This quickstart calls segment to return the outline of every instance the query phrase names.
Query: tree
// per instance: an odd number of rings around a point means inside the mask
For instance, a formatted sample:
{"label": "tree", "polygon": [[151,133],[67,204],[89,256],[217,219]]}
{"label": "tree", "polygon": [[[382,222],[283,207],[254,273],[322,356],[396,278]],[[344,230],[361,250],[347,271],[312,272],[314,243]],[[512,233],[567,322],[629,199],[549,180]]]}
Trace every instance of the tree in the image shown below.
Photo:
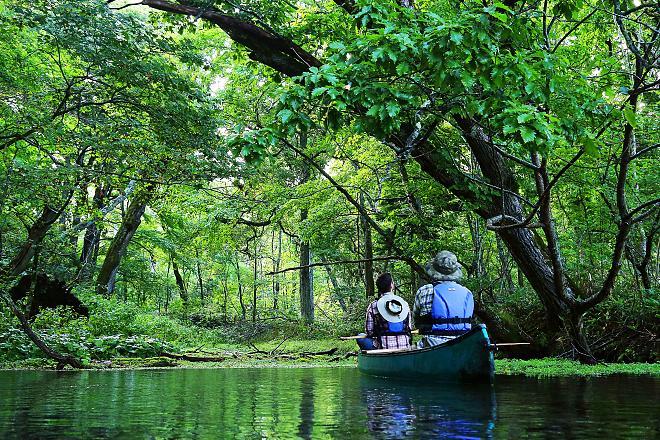
{"label": "tree", "polygon": [[[619,272],[624,247],[633,225],[648,218],[658,206],[658,199],[645,199],[634,208],[628,207],[629,169],[639,157],[631,154],[636,125],[653,115],[640,113],[639,98],[658,89],[658,82],[653,80],[657,56],[656,31],[651,25],[633,33],[625,25],[628,18],[643,22],[650,20],[648,5],[623,11],[617,0],[608,12],[587,5],[546,2],[527,9],[514,3],[493,5],[469,2],[455,8],[440,1],[415,11],[392,3],[339,4],[357,20],[355,32],[340,28],[322,61],[274,29],[283,29],[289,15],[284,13],[266,27],[259,27],[242,16],[224,12],[221,4],[202,9],[186,3],[146,0],[141,3],[159,10],[202,18],[222,28],[236,42],[248,49],[250,58],[263,63],[287,76],[302,76],[289,83],[279,114],[285,133],[254,137],[251,133],[246,152],[259,154],[267,151],[291,130],[308,130],[321,121],[331,128],[347,124],[390,145],[398,156],[414,158],[423,171],[469,205],[497,232],[544,305],[552,328],[562,327],[569,337],[578,357],[585,361],[592,359],[582,328],[582,315],[609,296]],[[609,165],[605,180],[616,189],[614,233],[610,265],[600,286],[589,296],[572,283],[562,253],[552,204],[563,178],[584,155],[600,159]],[[460,145],[446,145],[435,130],[443,124],[450,124],[464,138]],[[464,173],[460,158],[467,148],[476,158],[483,180]],[[595,38],[610,42],[595,56],[579,44],[569,44],[572,35],[585,42]],[[622,135],[615,160],[599,146]],[[615,53],[610,38],[614,25],[623,37]],[[303,24],[287,35],[315,33]],[[646,154],[654,149],[652,139],[643,139]],[[596,74],[597,81],[588,79],[594,68],[607,68]],[[580,17],[575,23],[562,24],[561,17],[570,20]],[[539,225],[543,239],[529,227]],[[575,80],[575,69],[586,73]],[[617,17],[612,24],[610,11]]]}
{"label": "tree", "polygon": [[[0,3],[0,49],[6,74],[0,81],[3,99],[0,109],[0,151],[5,184],[0,202],[3,218],[0,236],[5,237],[0,268],[3,290],[22,272],[47,269],[50,275],[64,278],[79,270],[77,244],[79,234],[84,230],[87,238],[83,247],[83,271],[100,238],[98,232],[107,216],[130,195],[129,211],[104,263],[100,281],[104,288],[112,290],[117,269],[144,211],[156,181],[178,178],[184,169],[190,180],[216,175],[224,169],[222,160],[215,157],[214,107],[208,96],[200,92],[187,66],[201,62],[197,59],[183,60],[180,45],[134,16],[112,14],[104,3],[95,1],[39,2]],[[104,207],[99,198],[88,204],[87,193],[101,188],[120,188],[107,193],[107,203]],[[140,180],[140,190],[131,195],[136,180]],[[16,304],[10,303],[11,311],[21,311]],[[43,349],[50,357],[54,351]],[[71,259],[60,258],[61,252]],[[42,349],[45,344],[35,341]],[[10,187],[21,190],[9,192]]]}

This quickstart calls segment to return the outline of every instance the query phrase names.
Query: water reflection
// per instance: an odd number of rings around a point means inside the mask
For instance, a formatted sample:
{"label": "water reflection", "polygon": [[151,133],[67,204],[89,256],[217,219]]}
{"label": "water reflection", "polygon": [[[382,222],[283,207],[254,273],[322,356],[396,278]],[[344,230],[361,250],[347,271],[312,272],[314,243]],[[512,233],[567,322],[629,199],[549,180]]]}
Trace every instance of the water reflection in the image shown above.
{"label": "water reflection", "polygon": [[386,438],[397,438],[420,435],[431,435],[435,438],[490,438],[494,427],[496,408],[496,401],[493,387],[486,384],[449,384],[408,382],[362,376],[360,382],[362,399],[367,409],[367,427],[370,432]]}
{"label": "water reflection", "polygon": [[314,409],[315,405],[314,400],[314,375],[306,374],[301,377],[300,382],[301,397],[300,402],[300,422],[298,425],[298,436],[304,439],[312,439],[312,430],[314,422]]}
{"label": "water reflection", "polygon": [[0,438],[14,439],[53,438],[193,438],[200,439],[233,438],[259,439],[268,438],[352,438],[594,438],[660,438],[660,416],[657,403],[657,378],[636,377],[583,380],[570,379],[536,380],[498,376],[494,388],[488,385],[426,384],[375,378],[362,375],[354,368],[340,369],[240,369],[84,372],[20,372],[0,371]]}

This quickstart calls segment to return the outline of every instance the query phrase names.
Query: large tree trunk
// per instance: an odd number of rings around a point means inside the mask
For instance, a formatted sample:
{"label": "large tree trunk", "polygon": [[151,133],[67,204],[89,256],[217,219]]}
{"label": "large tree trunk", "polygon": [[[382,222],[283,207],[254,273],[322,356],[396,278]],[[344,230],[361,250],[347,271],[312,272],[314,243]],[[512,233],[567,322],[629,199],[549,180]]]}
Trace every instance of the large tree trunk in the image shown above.
{"label": "large tree trunk", "polygon": [[9,274],[15,276],[20,274],[26,270],[31,260],[35,253],[38,246],[42,241],[50,229],[51,226],[57,221],[63,210],[55,210],[46,204],[43,209],[41,214],[29,229],[27,239],[17,254],[12,260],[9,266]]}
{"label": "large tree trunk", "polygon": [[[314,319],[313,279],[313,270],[309,267],[303,267],[300,271],[300,285],[299,289],[300,297],[300,310],[301,316],[305,322],[311,323]],[[305,266],[311,264],[311,251],[309,242],[303,240],[300,245],[300,266]],[[305,221],[308,215],[307,210],[301,210],[301,221]]]}
{"label": "large tree trunk", "polygon": [[246,319],[246,308],[243,299],[243,287],[241,282],[240,265],[239,260],[237,255],[235,262],[236,272],[237,276],[238,292],[239,303],[241,308],[241,317],[243,321]]}
{"label": "large tree trunk", "polygon": [[252,303],[253,301],[252,308],[252,322],[255,323],[257,318],[257,304],[258,284],[257,286],[258,280],[258,249],[257,245],[258,241],[255,237],[254,263],[253,261],[253,294]]}
{"label": "large tree trunk", "polygon": [[200,299],[202,306],[205,304],[204,288],[203,284],[201,268],[200,257],[199,249],[196,246],[195,250],[196,254],[196,266],[197,278],[200,295]]}
{"label": "large tree trunk", "polygon": [[91,275],[92,269],[96,264],[98,255],[98,251],[100,243],[101,234],[101,230],[97,227],[96,223],[91,223],[86,229],[83,241],[83,245],[80,257],[81,268],[80,273],[80,279],[84,281],[89,279]]}
{"label": "large tree trunk", "polygon": [[[364,236],[364,259],[366,260],[364,266],[364,280],[366,295],[367,299],[373,299],[375,295],[375,286],[373,264],[373,241],[371,227],[366,218],[362,215],[360,215],[361,225]],[[361,206],[365,207],[365,200],[364,193],[360,192],[359,198]]]}
{"label": "large tree trunk", "polygon": [[[80,272],[80,280],[88,280],[91,275],[91,270],[96,264],[101,235],[101,231],[95,222],[91,222],[86,228],[80,258],[81,267]],[[97,185],[93,197],[93,204],[95,208],[100,210],[102,208],[105,191],[103,189],[101,185]]]}
{"label": "large tree trunk", "polygon": [[[575,304],[573,293],[568,286],[562,285],[561,290],[557,290],[552,266],[549,263],[545,252],[530,229],[525,227],[499,229],[497,232],[514,260],[533,288],[537,293],[545,309],[550,329],[561,329],[563,324],[566,329],[574,319],[573,315]],[[492,146],[482,129],[474,121],[455,117],[458,125],[462,131],[468,145],[479,165],[479,169],[486,180],[493,185],[504,189],[499,195],[493,197],[490,203],[480,203],[475,212],[487,221],[504,215],[509,218],[524,219],[525,215],[520,199],[516,196],[517,186],[515,179],[503,158]],[[447,163],[429,143],[416,146],[412,155],[424,171],[442,185],[448,187],[458,198],[476,201],[475,194],[470,192],[468,186],[463,182],[451,163]],[[588,346],[584,346],[585,337],[581,337],[571,341],[581,352],[589,353]]]}
{"label": "large tree trunk", "polygon": [[[273,281],[273,309],[278,309],[278,301],[280,293],[280,278],[279,274],[275,274]],[[282,255],[282,231],[279,227],[278,236],[278,247],[277,254],[274,265],[274,271],[277,272],[280,270],[280,267]]]}
{"label": "large tree trunk", "polygon": [[109,295],[113,293],[114,289],[114,282],[118,268],[132,238],[140,225],[142,216],[151,197],[152,188],[149,188],[144,191],[137,193],[130,202],[118,231],[111,242],[106,254],[103,264],[99,272],[96,282],[98,292],[104,295]]}
{"label": "large tree trunk", "polygon": [[180,297],[184,305],[184,308],[187,309],[189,300],[187,289],[182,275],[179,269],[179,267],[174,257],[172,257],[172,264],[173,272],[175,277],[175,281],[179,290]]}
{"label": "large tree trunk", "polygon": [[[538,295],[545,308],[550,330],[563,328],[572,330],[567,332],[573,346],[583,361],[591,361],[592,356],[581,326],[575,324],[581,321],[582,313],[577,310],[573,292],[567,284],[561,270],[557,273],[551,264],[552,258],[548,253],[553,251],[540,246],[530,228],[523,227],[499,229],[497,233],[524,274]],[[471,120],[455,117],[457,122],[485,178],[494,185],[503,189],[499,195],[495,197],[492,204],[481,209],[480,215],[488,220],[501,216],[521,220],[526,217],[520,198],[516,196],[518,189],[515,178],[501,155],[493,148],[488,137],[478,125]],[[546,217],[542,219],[546,236],[554,236],[554,227],[548,210]],[[541,186],[540,193],[545,188]]]}

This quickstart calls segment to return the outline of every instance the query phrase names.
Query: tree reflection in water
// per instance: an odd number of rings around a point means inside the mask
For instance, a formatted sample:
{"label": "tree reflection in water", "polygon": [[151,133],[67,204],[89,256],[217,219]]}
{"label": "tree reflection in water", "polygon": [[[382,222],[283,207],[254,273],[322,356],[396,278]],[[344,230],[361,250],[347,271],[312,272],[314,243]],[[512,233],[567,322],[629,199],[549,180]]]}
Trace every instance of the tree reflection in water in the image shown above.
{"label": "tree reflection in water", "polygon": [[136,371],[91,371],[58,373],[47,371],[0,371],[0,439],[38,439],[85,438],[132,439],[136,438],[259,439],[471,438],[538,438],[606,439],[659,438],[660,424],[657,402],[659,380],[654,377],[617,377],[582,379],[533,379],[499,376],[494,385],[407,382],[361,375],[355,368],[299,368],[231,369],[227,368]]}

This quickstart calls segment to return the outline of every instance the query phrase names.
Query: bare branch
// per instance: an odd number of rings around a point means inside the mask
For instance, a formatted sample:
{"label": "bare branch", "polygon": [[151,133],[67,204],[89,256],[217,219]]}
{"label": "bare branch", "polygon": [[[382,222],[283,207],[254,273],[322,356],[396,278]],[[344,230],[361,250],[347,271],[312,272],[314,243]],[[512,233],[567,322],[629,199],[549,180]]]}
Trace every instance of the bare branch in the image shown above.
{"label": "bare branch", "polygon": [[396,260],[408,262],[410,260],[408,257],[394,256],[387,256],[385,257],[376,257],[368,259],[350,260],[329,261],[313,263],[311,264],[287,268],[278,271],[274,271],[266,273],[266,275],[274,275],[291,271],[299,270],[307,268],[322,266],[326,266],[344,264],[357,264],[376,261],[385,261]]}
{"label": "bare branch", "polygon": [[639,49],[633,40],[630,34],[626,28],[622,20],[620,0],[613,0],[614,10],[614,18],[617,25],[623,37],[629,50],[633,53],[638,61],[645,66],[647,66],[648,62]]}
{"label": "bare branch", "polygon": [[651,146],[642,149],[636,152],[635,154],[631,155],[630,160],[633,160],[644,154],[653,150],[659,147],[660,147],[660,143],[658,143]]}
{"label": "bare branch", "polygon": [[582,19],[575,24],[555,45],[551,52],[554,53],[560,46],[577,28],[583,24],[596,13],[598,9],[594,9]]}
{"label": "bare branch", "polygon": [[[119,7],[113,8],[112,7],[108,9],[110,9],[116,11],[124,9],[129,7],[141,5],[141,2],[137,2],[139,3],[129,3]],[[116,0],[111,0],[106,3],[108,4]]]}
{"label": "bare branch", "polygon": [[[630,211],[625,219],[628,220],[632,219],[632,223],[636,223],[644,219],[642,218],[633,218],[635,215],[645,209],[650,207],[652,211],[656,206],[660,204],[660,197],[655,199],[651,200],[640,205]],[[642,215],[645,217],[649,214],[648,213]]]}

